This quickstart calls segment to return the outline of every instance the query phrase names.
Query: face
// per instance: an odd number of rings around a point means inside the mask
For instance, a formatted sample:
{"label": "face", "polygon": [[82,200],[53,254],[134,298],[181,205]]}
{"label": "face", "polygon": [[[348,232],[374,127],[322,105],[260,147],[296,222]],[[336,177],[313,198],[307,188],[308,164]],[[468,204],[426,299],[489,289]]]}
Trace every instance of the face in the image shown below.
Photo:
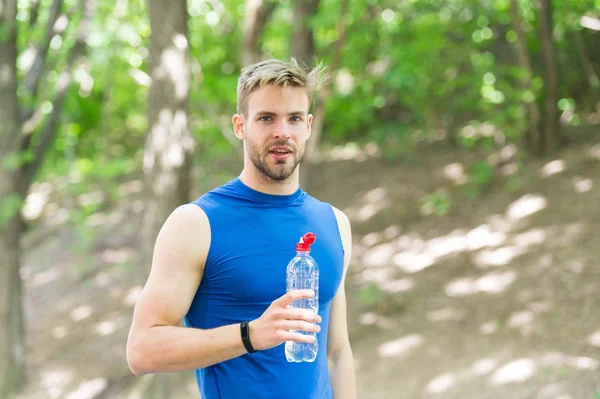
{"label": "face", "polygon": [[261,174],[272,181],[282,182],[287,180],[295,171],[304,153],[306,141],[310,135],[310,128],[312,121],[312,115],[308,114],[309,102],[308,96],[304,88],[294,87],[285,88],[278,86],[268,85],[252,92],[248,98],[248,107],[246,115],[235,115],[233,119],[236,135],[245,142],[246,156]]}

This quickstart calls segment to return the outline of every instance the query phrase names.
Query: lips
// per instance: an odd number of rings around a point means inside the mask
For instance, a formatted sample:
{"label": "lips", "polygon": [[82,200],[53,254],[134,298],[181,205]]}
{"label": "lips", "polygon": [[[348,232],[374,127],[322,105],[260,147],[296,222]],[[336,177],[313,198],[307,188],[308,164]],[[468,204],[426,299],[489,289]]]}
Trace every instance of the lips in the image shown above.
{"label": "lips", "polygon": [[289,147],[283,146],[273,146],[275,147],[271,147],[269,150],[270,153],[281,153],[279,154],[291,153],[292,151]]}
{"label": "lips", "polygon": [[282,146],[274,146],[269,149],[269,153],[275,160],[282,161],[287,159],[293,152],[290,147]]}

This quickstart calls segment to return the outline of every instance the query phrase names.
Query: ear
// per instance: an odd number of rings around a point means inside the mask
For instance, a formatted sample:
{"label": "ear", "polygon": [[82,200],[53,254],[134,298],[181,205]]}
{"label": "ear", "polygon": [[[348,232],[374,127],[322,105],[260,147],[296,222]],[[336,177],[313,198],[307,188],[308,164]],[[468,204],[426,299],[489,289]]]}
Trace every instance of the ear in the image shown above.
{"label": "ear", "polygon": [[241,140],[244,140],[246,136],[245,121],[245,119],[243,115],[239,114],[235,114],[232,118],[233,128],[234,128],[234,132],[237,138]]}
{"label": "ear", "polygon": [[311,125],[312,127],[313,116],[312,114],[308,114],[307,117],[307,140],[310,138],[312,130]]}

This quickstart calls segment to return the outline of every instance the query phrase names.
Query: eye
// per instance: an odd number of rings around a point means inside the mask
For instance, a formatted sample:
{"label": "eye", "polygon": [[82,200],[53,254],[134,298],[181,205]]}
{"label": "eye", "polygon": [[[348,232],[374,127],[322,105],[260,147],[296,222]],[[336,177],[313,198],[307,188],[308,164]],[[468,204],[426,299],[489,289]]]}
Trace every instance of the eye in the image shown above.
{"label": "eye", "polygon": [[299,116],[293,116],[289,119],[294,122],[298,122],[302,120]]}
{"label": "eye", "polygon": [[260,118],[259,116],[259,121],[266,122],[270,122],[272,119],[272,117],[270,116],[261,116]]}

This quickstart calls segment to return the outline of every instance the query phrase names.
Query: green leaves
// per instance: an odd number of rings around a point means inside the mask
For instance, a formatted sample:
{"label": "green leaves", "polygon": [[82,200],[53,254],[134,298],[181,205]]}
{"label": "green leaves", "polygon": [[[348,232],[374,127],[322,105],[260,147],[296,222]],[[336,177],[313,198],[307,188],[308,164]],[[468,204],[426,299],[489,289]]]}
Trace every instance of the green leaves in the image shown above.
{"label": "green leaves", "polygon": [[446,215],[450,211],[451,205],[451,199],[447,191],[443,189],[439,189],[432,193],[425,196],[421,199],[421,212],[426,215],[434,213],[438,216],[442,216]]}
{"label": "green leaves", "polygon": [[[334,80],[332,97],[328,100],[323,140],[332,144],[375,141],[386,158],[398,158],[407,155],[398,149],[410,149],[418,136],[426,140],[452,136],[459,137],[459,144],[471,147],[492,141],[489,136],[461,136],[460,132],[474,121],[491,126],[509,140],[518,143],[528,123],[527,103],[543,101],[544,84],[539,65],[538,11],[529,0],[518,0],[519,8],[534,69],[532,90],[522,89],[524,73],[516,61],[515,44],[517,37],[512,25],[509,0],[478,2],[462,0],[435,1],[349,0],[346,40],[340,64],[341,77],[353,80],[352,90],[344,91],[343,79]],[[140,159],[147,127],[149,40],[150,30],[145,2],[118,3],[101,0],[92,25],[85,61],[74,73],[74,86],[68,94],[56,142],[47,155],[41,177],[64,174],[75,166],[86,165],[84,174],[94,174],[92,165],[106,165],[117,157],[125,164],[106,173],[111,176],[141,165]],[[192,2],[189,6],[189,35],[192,84],[190,95],[190,124],[195,138],[212,157],[231,153],[231,145],[222,135],[223,123],[235,112],[237,76],[241,68],[244,0],[223,0],[216,2]],[[581,120],[584,105],[596,103],[582,98],[593,94],[571,31],[578,29],[582,15],[600,12],[599,1],[569,1],[557,2],[555,12],[559,58],[565,65],[561,72],[561,100],[556,106],[562,111],[575,112],[572,122]],[[29,2],[19,2],[19,43],[20,86],[18,99],[24,109],[39,109],[43,103],[50,107],[80,16],[71,10],[60,48],[50,49],[38,96],[29,95],[22,84],[32,46],[44,38],[49,3],[43,1],[36,26],[29,26]],[[317,13],[309,21],[315,33],[316,54],[327,63],[332,61],[332,44],[339,38],[340,0],[321,0]],[[263,51],[269,56],[286,58],[289,54],[293,1],[279,2],[260,40]],[[3,167],[12,170],[30,161],[31,154],[13,154],[3,159]],[[587,56],[599,71],[591,50],[597,47],[597,40],[583,29],[581,33]],[[0,41],[8,35],[8,25],[0,23]],[[33,146],[40,141],[34,135]]]}
{"label": "green leaves", "polygon": [[25,164],[33,162],[33,153],[30,149],[29,151],[19,152],[7,154],[2,161],[2,165],[5,170],[10,171],[15,171]]}
{"label": "green leaves", "polygon": [[486,161],[480,161],[475,163],[471,166],[470,175],[472,180],[476,185],[481,186],[486,186],[491,182],[495,175],[495,169],[493,165]]}
{"label": "green leaves", "polygon": [[[1,23],[0,26],[0,43],[4,43],[5,42],[9,39],[10,35],[10,30],[12,26],[11,24],[7,24]],[[0,22],[3,22],[1,18]]]}
{"label": "green leaves", "polygon": [[375,282],[372,282],[367,285],[361,288],[358,293],[358,299],[360,303],[366,305],[370,306],[375,305],[383,299],[383,294]]}
{"label": "green leaves", "polygon": [[11,221],[20,211],[24,202],[22,197],[17,194],[9,194],[1,199],[0,200],[0,228],[4,227],[7,223]]}
{"label": "green leaves", "polygon": [[470,199],[477,199],[485,190],[489,188],[496,175],[495,166],[486,161],[479,161],[472,164],[469,168],[467,185],[463,189],[465,195]]}

